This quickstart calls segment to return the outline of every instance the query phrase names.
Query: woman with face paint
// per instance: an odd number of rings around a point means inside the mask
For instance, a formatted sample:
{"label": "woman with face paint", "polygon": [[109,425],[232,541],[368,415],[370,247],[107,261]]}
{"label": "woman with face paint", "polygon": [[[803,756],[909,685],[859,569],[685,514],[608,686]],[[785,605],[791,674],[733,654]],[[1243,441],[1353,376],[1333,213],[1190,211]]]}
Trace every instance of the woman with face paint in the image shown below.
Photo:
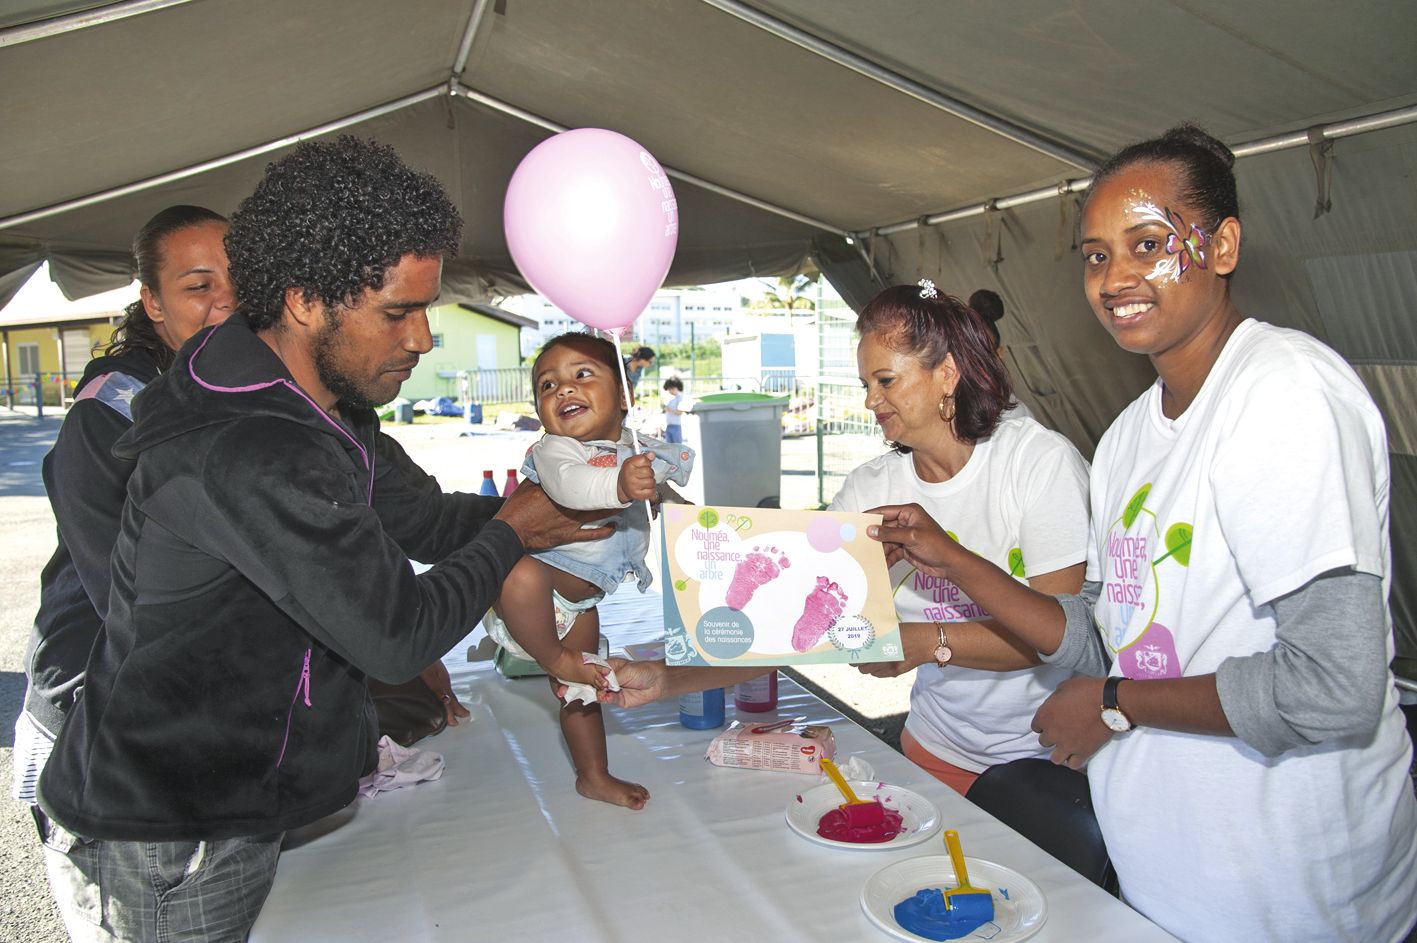
{"label": "woman with face paint", "polygon": [[1339,356],[1314,338],[1241,315],[1229,291],[1240,258],[1241,232],[1230,150],[1196,128],[1185,126],[1119,152],[1095,176],[1081,217],[1084,284],[1095,314],[1121,347],[1150,357],[1159,379],[1112,424],[1097,447],[1091,476],[1092,534],[1083,593],[1054,597],[1033,592],[953,542],[917,505],[886,508],[878,535],[892,559],[954,581],[1051,663],[1077,670],[1040,708],[1032,724],[1055,762],[1087,768],[1097,815],[1127,902],[1184,941],[1401,941],[1417,921],[1417,808],[1408,774],[1411,755],[1390,669],[1387,441],[1382,419],[1359,378]]}

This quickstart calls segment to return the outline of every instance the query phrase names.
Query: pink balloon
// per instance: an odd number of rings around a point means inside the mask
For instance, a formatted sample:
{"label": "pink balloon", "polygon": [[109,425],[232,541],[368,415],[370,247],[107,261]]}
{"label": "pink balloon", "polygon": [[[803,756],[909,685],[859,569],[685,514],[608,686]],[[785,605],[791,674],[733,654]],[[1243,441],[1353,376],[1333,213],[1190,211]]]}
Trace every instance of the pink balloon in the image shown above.
{"label": "pink balloon", "polygon": [[544,141],[525,156],[511,178],[504,203],[504,228],[510,253],[528,283],[560,309],[589,326],[616,332],[630,325],[646,309],[668,272],[677,244],[678,226],[677,203],[668,178],[654,157],[636,142],[610,130],[589,128],[565,131]]}

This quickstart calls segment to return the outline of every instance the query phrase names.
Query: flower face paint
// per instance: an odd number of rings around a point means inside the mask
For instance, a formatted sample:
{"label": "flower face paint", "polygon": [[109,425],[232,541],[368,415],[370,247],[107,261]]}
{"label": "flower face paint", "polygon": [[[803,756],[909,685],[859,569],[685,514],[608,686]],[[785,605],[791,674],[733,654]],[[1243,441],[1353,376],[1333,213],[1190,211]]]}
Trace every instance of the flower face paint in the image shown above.
{"label": "flower face paint", "polygon": [[1170,230],[1164,249],[1166,257],[1156,261],[1152,271],[1145,276],[1148,280],[1167,279],[1177,283],[1193,264],[1200,269],[1206,269],[1204,246],[1209,242],[1209,235],[1202,229],[1191,223],[1187,236],[1182,236],[1186,225],[1182,216],[1168,207],[1162,210],[1153,202],[1138,202],[1130,211],[1142,219],[1155,221]]}
{"label": "flower face paint", "polygon": [[1213,330],[1213,320],[1227,316],[1225,275],[1234,268],[1214,232],[1188,223],[1200,210],[1181,200],[1181,188],[1170,166],[1163,164],[1137,164],[1118,172],[1095,185],[1084,207],[1081,237],[1084,285],[1090,303],[1100,322],[1125,350],[1165,358],[1170,352],[1183,351],[1197,338]]}

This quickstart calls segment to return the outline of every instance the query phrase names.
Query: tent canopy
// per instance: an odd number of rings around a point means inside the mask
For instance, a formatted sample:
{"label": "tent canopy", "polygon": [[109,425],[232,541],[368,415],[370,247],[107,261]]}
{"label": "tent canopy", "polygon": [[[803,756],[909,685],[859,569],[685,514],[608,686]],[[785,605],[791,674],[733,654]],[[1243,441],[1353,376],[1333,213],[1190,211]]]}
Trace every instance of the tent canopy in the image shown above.
{"label": "tent canopy", "polygon": [[[858,232],[1085,176],[1095,160],[1128,141],[1188,117],[1227,141],[1238,142],[1401,107],[1417,101],[1417,7],[1375,0],[1299,12],[1281,2],[1253,2],[1211,12],[1180,4],[1022,0],[1004,8],[965,2],[860,3],[848,0],[432,0],[132,0],[126,3],[14,0],[0,16],[0,84],[6,89],[0,163],[0,276],[48,257],[53,276],[71,297],[117,286],[127,277],[126,248],[138,223],[166,204],[190,200],[228,213],[251,188],[279,146],[139,192],[25,222],[27,214],[294,138],[392,103],[387,113],[347,126],[395,145],[410,163],[440,176],[460,202],[469,225],[451,289],[468,301],[524,286],[506,252],[500,224],[501,194],[519,159],[555,127],[603,126],[629,134],[677,172],[796,213],[794,220],[678,178],[682,246],[669,280],[683,284],[789,271],[801,264],[815,232]],[[776,24],[852,60],[854,69],[762,27]],[[940,101],[994,125],[986,127],[941,108]],[[902,82],[887,86],[864,70]]]}
{"label": "tent canopy", "polygon": [[509,259],[501,229],[502,193],[521,156],[558,128],[600,126],[623,132],[647,147],[674,176],[682,229],[671,285],[793,272],[811,256],[848,300],[859,303],[884,284],[927,276],[955,295],[995,287],[1010,312],[1001,326],[1021,399],[1088,453],[1114,415],[1154,377],[1146,361],[1119,351],[1095,324],[1079,289],[1075,193],[1101,156],[1187,119],[1237,147],[1245,250],[1234,293],[1246,314],[1313,332],[1353,361],[1386,415],[1393,445],[1394,614],[1417,650],[1417,327],[1417,124],[1417,3],[1377,0],[1301,5],[1279,0],[1224,4],[1106,0],[889,0],[242,0],[11,0],[0,14],[0,181],[0,303],[43,259],[70,298],[127,283],[127,246],[136,227],[163,205],[189,201],[230,213],[270,161],[300,138],[343,130],[392,143],[410,164],[440,177],[468,220],[459,257],[446,267],[446,297],[472,304],[526,287]]}

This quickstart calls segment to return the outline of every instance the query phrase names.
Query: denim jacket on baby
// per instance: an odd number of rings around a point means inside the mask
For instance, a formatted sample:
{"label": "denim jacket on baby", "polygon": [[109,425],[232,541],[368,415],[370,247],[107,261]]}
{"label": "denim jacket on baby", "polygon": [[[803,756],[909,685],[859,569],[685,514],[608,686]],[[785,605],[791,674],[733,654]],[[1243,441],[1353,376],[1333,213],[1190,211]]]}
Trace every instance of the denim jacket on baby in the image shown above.
{"label": "denim jacket on baby", "polygon": [[[630,572],[636,576],[641,593],[652,584],[652,576],[644,561],[649,548],[650,524],[643,500],[622,504],[617,499],[616,483],[621,463],[635,454],[627,428],[618,443],[606,440],[584,442],[564,436],[547,435],[530,449],[521,469],[526,478],[541,485],[548,495],[561,506],[575,509],[622,508],[599,523],[615,522],[617,531],[606,539],[567,544],[532,555],[559,570],[584,578],[608,594],[613,593]],[[652,467],[657,485],[669,481],[686,486],[696,457],[693,450],[681,444],[672,444],[644,435],[638,435],[641,450],[653,455]]]}

